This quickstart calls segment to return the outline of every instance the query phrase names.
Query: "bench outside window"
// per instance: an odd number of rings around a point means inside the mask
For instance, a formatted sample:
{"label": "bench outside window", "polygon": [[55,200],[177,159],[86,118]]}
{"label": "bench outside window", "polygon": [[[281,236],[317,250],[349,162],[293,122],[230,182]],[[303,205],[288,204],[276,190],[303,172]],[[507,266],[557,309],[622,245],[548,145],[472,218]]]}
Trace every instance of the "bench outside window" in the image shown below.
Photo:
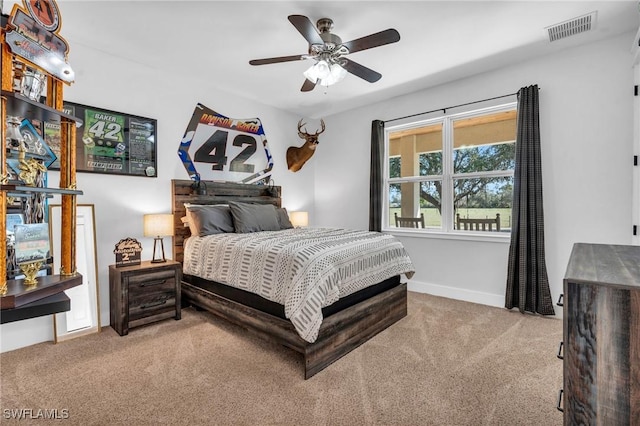
{"label": "bench outside window", "polygon": [[456,216],[456,230],[483,231],[493,231],[500,232],[500,215],[501,214],[497,213],[495,218],[461,218],[459,212]]}
{"label": "bench outside window", "polygon": [[420,217],[401,217],[394,213],[396,227],[420,228],[425,228],[425,222],[423,213],[420,214]]}

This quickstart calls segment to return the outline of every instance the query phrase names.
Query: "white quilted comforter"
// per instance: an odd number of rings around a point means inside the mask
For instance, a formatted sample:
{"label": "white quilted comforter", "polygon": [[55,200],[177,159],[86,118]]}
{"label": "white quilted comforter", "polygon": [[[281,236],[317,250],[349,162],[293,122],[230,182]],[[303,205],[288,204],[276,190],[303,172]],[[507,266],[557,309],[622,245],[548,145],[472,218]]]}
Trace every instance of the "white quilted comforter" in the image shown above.
{"label": "white quilted comforter", "polygon": [[267,231],[241,234],[231,233],[188,238],[185,243],[184,264],[184,273],[215,281],[255,293],[269,300],[284,305],[286,318],[290,319],[300,336],[308,342],[315,342],[322,320],[322,308],[335,302],[340,298],[396,275],[403,274],[410,279],[414,272],[414,267],[402,244],[392,235],[366,231],[326,228],[297,228],[279,231]]}

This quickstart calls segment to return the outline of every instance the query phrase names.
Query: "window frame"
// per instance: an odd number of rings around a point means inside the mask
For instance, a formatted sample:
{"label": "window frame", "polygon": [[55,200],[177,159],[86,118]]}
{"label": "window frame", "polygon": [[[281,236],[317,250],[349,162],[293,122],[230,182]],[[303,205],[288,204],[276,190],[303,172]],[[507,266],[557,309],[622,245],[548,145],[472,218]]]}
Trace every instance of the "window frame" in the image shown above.
{"label": "window frame", "polygon": [[[447,114],[437,117],[385,127],[384,134],[384,154],[382,196],[383,203],[381,231],[394,234],[419,237],[497,242],[510,242],[511,232],[489,232],[467,231],[454,229],[454,219],[453,208],[454,190],[453,183],[455,179],[494,177],[514,177],[514,170],[499,170],[464,173],[453,173],[453,166],[453,123],[457,120],[510,111],[517,109],[517,101],[456,113]],[[389,168],[390,134],[432,125],[442,123],[442,175],[417,176],[389,178]],[[390,226],[390,209],[389,188],[392,184],[424,182],[442,180],[442,225],[440,229],[420,228],[400,228]]]}

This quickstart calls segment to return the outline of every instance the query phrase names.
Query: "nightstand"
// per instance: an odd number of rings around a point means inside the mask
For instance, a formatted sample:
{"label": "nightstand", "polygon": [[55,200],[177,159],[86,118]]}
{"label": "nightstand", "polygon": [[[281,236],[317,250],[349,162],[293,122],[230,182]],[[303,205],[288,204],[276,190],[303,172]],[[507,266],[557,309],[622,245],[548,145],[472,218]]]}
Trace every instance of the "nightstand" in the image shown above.
{"label": "nightstand", "polygon": [[181,293],[180,284],[182,276],[181,264],[171,260],[161,263],[153,263],[149,261],[144,261],[139,265],[119,267],[109,265],[110,297],[110,318],[111,326],[122,336],[127,335],[130,328],[136,327],[160,320],[173,317],[178,321],[181,317]]}

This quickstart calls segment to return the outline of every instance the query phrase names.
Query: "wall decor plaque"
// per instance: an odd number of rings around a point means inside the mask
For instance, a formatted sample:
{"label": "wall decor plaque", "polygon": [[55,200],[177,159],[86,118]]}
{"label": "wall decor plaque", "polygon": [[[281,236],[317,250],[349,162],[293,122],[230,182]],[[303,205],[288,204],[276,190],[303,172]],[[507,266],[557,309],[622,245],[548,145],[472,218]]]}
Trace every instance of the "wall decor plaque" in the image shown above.
{"label": "wall decor plaque", "polygon": [[76,75],[67,61],[69,48],[66,40],[59,35],[60,19],[58,8],[56,2],[52,0],[43,1],[39,0],[38,5],[44,4],[45,8],[37,8],[29,1],[26,9],[15,3],[10,16],[8,30],[6,34],[6,44],[14,54],[25,59],[67,83],[73,82]]}
{"label": "wall decor plaque", "polygon": [[[63,107],[63,111],[82,120],[82,125],[77,129],[76,146],[76,172],[86,172],[157,178],[157,120],[153,119],[81,104],[65,101]],[[44,130],[44,138],[56,156],[60,158],[60,127],[56,124],[45,123]],[[60,169],[59,161],[55,161],[49,168],[55,170]]]}
{"label": "wall decor plaque", "polygon": [[273,159],[267,144],[267,139],[261,121],[257,118],[241,119],[227,117],[199,103],[196,107],[179,146],[178,154],[189,177],[197,183],[201,180],[218,180],[232,182],[249,183],[268,182],[273,168]]}
{"label": "wall decor plaque", "polygon": [[116,267],[139,265],[141,262],[141,258],[142,246],[140,242],[133,238],[127,237],[129,238],[121,239],[115,246],[114,253],[116,257]]}

